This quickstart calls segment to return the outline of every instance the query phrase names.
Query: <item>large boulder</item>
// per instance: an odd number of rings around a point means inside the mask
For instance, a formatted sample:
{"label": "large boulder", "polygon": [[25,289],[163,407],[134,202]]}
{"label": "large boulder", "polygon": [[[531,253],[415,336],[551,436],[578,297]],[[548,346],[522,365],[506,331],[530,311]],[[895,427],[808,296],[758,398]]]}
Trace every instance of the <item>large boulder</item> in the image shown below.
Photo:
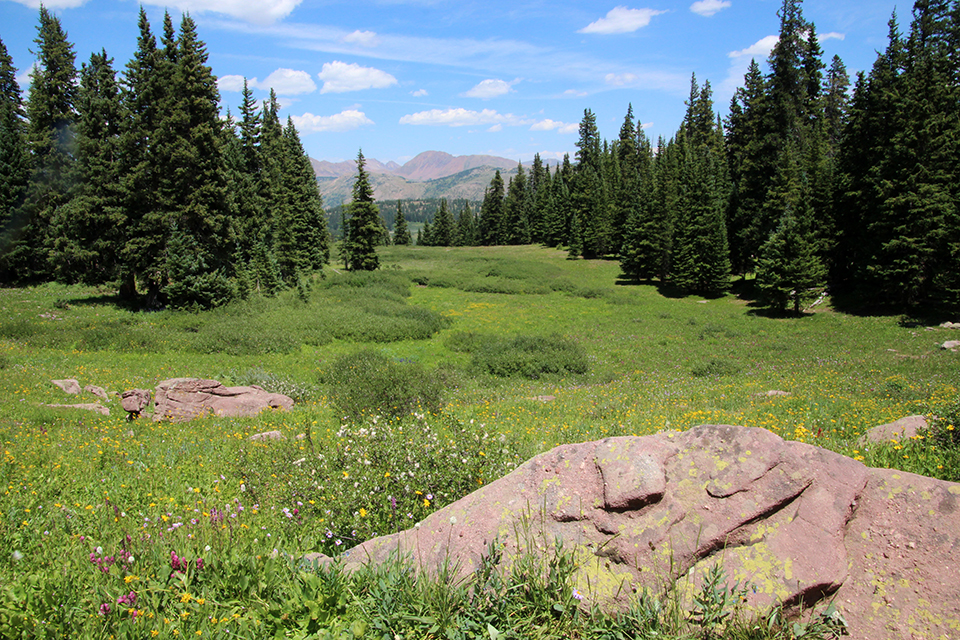
{"label": "large boulder", "polygon": [[850,458],[805,443],[789,442],[763,429],[706,424],[683,433],[672,432],[642,437],[618,437],[590,443],[563,445],[528,461],[507,476],[432,514],[415,528],[369,541],[349,551],[347,565],[383,561],[394,550],[406,554],[427,571],[448,562],[464,576],[475,570],[492,542],[502,545],[504,562],[509,564],[520,550],[541,550],[560,538],[578,559],[577,588],[600,606],[618,607],[639,590],[695,589],[706,571],[719,562],[730,580],[749,585],[747,603],[760,609],[780,603],[793,610],[832,599],[845,618],[852,638],[955,638],[960,624],[960,485],[887,469],[871,469]]}
{"label": "large boulder", "polygon": [[925,416],[921,415],[912,415],[900,419],[895,422],[876,426],[872,428],[861,438],[861,442],[880,443],[887,442],[893,440],[908,440],[915,437],[919,432],[928,428],[928,422]]}
{"label": "large boulder", "polygon": [[176,378],[162,381],[156,387],[155,398],[154,421],[169,420],[176,422],[187,421],[205,415],[237,417],[254,416],[266,408],[291,409],[294,403],[292,399],[285,395],[270,393],[257,386],[226,387],[218,381],[193,378]]}

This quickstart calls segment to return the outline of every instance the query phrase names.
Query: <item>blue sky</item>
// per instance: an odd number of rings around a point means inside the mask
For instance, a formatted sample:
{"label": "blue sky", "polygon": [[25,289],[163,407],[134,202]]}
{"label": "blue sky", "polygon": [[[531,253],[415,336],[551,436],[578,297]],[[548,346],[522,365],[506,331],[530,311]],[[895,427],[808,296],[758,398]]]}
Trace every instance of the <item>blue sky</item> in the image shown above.
{"label": "blue sky", "polygon": [[[437,150],[457,155],[490,154],[527,161],[537,152],[550,159],[574,152],[578,125],[586,107],[595,112],[602,137],[616,138],[629,102],[651,138],[673,135],[682,119],[691,75],[712,84],[716,105],[723,113],[752,56],[764,61],[777,37],[781,0],[663,0],[613,1],[533,0],[143,0],[155,33],[159,34],[165,6],[179,23],[180,12],[189,10],[209,51],[209,63],[219,79],[222,103],[237,112],[243,76],[248,78],[260,99],[274,86],[283,106],[280,117],[293,116],[308,154],[317,159],[336,161],[354,158],[361,147],[367,157],[402,163],[422,151]],[[887,0],[805,0],[804,16],[815,23],[827,66],[835,53],[843,59],[851,75],[869,68],[886,43],[887,21],[896,7],[904,32],[908,26],[911,6]],[[104,47],[120,71],[136,48],[138,3],[131,0],[47,0],[44,4],[58,15],[76,51],[78,65]],[[21,88],[26,90],[36,30],[39,0],[0,0],[0,35],[20,73]]]}

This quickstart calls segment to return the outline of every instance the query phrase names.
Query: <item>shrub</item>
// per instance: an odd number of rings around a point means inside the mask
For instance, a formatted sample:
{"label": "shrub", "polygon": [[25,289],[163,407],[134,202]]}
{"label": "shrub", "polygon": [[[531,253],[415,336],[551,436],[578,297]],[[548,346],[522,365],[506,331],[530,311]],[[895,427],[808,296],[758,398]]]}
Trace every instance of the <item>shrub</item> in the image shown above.
{"label": "shrub", "polygon": [[397,418],[404,417],[415,411],[439,412],[442,404],[442,385],[438,376],[417,363],[408,361],[394,361],[381,353],[371,350],[365,350],[340,357],[332,365],[324,380],[329,386],[329,396],[342,416],[354,420],[361,420],[365,417],[378,416]]}
{"label": "shrub", "polygon": [[732,361],[715,358],[712,358],[704,362],[699,363],[693,366],[691,370],[691,374],[696,377],[721,376],[736,374],[739,370],[739,366]]}
{"label": "shrub", "polygon": [[545,376],[581,375],[587,373],[589,366],[585,351],[576,342],[558,335],[548,336],[517,336],[513,338],[500,338],[492,336],[474,339],[476,344],[472,349],[472,368],[477,371],[500,377],[521,377],[529,379],[538,379]]}

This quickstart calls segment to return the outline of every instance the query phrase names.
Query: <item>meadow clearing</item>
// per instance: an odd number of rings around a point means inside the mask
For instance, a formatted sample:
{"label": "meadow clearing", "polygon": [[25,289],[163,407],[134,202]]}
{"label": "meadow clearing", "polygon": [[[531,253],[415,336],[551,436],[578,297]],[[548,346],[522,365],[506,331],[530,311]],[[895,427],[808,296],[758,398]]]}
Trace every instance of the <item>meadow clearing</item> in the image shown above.
{"label": "meadow clearing", "polygon": [[[959,330],[931,329],[900,317],[844,314],[823,303],[801,318],[768,318],[736,294],[716,299],[667,296],[653,286],[618,283],[619,265],[609,261],[570,261],[559,251],[535,247],[438,248],[381,248],[382,271],[365,274],[341,273],[334,267],[312,282],[305,301],[292,292],[201,313],[137,312],[117,306],[110,291],[59,285],[0,290],[0,607],[0,635],[7,637],[369,637],[374,638],[639,637],[642,621],[678,638],[703,631],[684,614],[646,602],[628,617],[609,617],[580,604],[563,586],[563,572],[535,588],[511,589],[523,576],[504,576],[502,598],[485,598],[468,584],[440,588],[401,567],[371,568],[365,576],[346,576],[336,570],[306,571],[292,559],[316,550],[334,556],[370,537],[400,530],[557,444],[717,423],[764,427],[786,438],[817,444],[872,464],[960,481],[955,433],[960,377],[957,354],[937,347]],[[217,379],[227,384],[255,384],[296,398],[295,410],[242,419],[208,418],[184,424],[127,421],[116,397],[107,403],[111,416],[40,405],[75,402],[49,381],[69,377],[116,392],[187,376]],[[940,436],[866,447],[858,439],[871,427],[917,413],[946,417]],[[739,637],[800,637],[790,626],[745,627]],[[250,434],[276,429],[288,436],[284,442],[253,443]]]}

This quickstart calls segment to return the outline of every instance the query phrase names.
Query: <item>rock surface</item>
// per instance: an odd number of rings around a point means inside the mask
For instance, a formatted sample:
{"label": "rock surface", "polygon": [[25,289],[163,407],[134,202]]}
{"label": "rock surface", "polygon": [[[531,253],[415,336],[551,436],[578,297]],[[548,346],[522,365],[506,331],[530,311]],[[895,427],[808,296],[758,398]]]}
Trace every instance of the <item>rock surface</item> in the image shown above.
{"label": "rock surface", "polygon": [[623,606],[630,595],[646,588],[659,592],[672,585],[682,591],[695,588],[704,572],[718,562],[724,566],[729,580],[752,584],[747,603],[760,608],[779,603],[809,607],[832,598],[846,619],[852,639],[957,638],[960,631],[960,485],[891,470],[867,468],[860,462],[808,444],[789,442],[763,429],[706,424],[686,432],[615,438],[590,443],[563,445],[530,460],[505,477],[428,516],[417,528],[368,541],[348,552],[347,566],[384,560],[394,549],[411,555],[414,562],[428,570],[450,560],[465,575],[474,570],[493,540],[503,545],[503,562],[510,563],[519,549],[548,548],[557,537],[577,555],[577,587],[590,599],[606,607]]}
{"label": "rock surface", "polygon": [[946,341],[941,344],[940,348],[943,350],[947,350],[956,351],[960,346],[960,340],[949,340],[951,341]]}
{"label": "rock surface", "polygon": [[92,394],[104,400],[109,401],[109,397],[105,390],[101,387],[92,384],[84,385],[84,391]]}
{"label": "rock surface", "polygon": [[122,408],[130,414],[131,419],[139,416],[141,413],[150,403],[152,395],[150,390],[144,389],[132,389],[124,391],[120,395]]}
{"label": "rock surface", "polygon": [[110,415],[109,409],[106,407],[98,403],[83,403],[79,404],[46,404],[41,406],[53,408],[67,408],[78,409],[96,412],[106,416]]}
{"label": "rock surface", "polygon": [[162,381],[156,387],[154,421],[169,420],[176,422],[187,421],[208,414],[233,417],[252,416],[267,408],[291,409],[294,403],[292,399],[285,395],[269,393],[257,386],[226,387],[218,381],[193,378],[176,378]]}
{"label": "rock surface", "polygon": [[879,443],[893,440],[906,440],[915,437],[919,430],[928,428],[928,423],[924,415],[912,415],[898,420],[894,422],[874,427],[867,432],[862,438],[867,442]]}
{"label": "rock surface", "polygon": [[66,393],[73,395],[77,395],[81,393],[81,388],[78,381],[74,379],[63,379],[61,380],[52,380],[51,382],[60,388]]}

